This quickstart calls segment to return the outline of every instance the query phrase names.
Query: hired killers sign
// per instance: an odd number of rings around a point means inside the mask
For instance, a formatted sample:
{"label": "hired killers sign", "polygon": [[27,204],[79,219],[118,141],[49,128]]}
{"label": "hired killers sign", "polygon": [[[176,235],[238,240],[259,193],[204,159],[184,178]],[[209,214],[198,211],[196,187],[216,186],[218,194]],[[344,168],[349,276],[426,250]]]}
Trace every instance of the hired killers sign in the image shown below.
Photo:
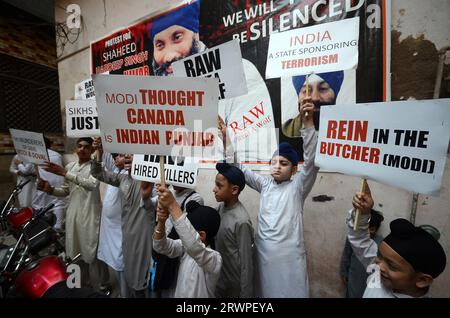
{"label": "hired killers sign", "polygon": [[[196,187],[198,166],[194,159],[192,158],[175,157],[175,159],[168,155],[165,159],[164,169],[165,171],[165,180],[167,184],[189,188],[193,188]],[[132,176],[134,179],[156,183],[160,182],[160,156],[150,155],[133,155],[132,172]]]}

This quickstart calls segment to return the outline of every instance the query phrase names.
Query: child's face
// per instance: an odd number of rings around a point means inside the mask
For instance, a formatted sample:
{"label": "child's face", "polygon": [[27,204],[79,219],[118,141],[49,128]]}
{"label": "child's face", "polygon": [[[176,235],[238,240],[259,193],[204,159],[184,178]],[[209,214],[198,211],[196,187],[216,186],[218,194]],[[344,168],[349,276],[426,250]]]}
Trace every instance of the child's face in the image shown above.
{"label": "child's face", "polygon": [[282,156],[274,156],[271,161],[270,167],[271,175],[277,183],[278,182],[283,182],[289,180],[295,171],[296,167],[294,168],[292,164],[289,160]]}
{"label": "child's face", "polygon": [[114,160],[115,160],[115,164],[119,169],[123,169],[125,164],[125,158],[124,154],[118,154]]}
{"label": "child's face", "polygon": [[133,158],[133,154],[125,154],[124,157],[124,170],[128,171],[129,172],[131,171]]}
{"label": "child's face", "polygon": [[76,148],[76,153],[79,159],[79,160],[86,161],[90,160],[90,157],[93,151],[92,145],[85,141],[81,141],[77,143]]}
{"label": "child's face", "polygon": [[235,190],[236,185],[235,187],[230,183],[228,181],[222,174],[218,173],[216,176],[215,181],[215,186],[213,189],[216,201],[219,202],[229,201],[232,198],[236,191]]}
{"label": "child's face", "polygon": [[380,266],[381,282],[386,288],[404,294],[412,294],[417,288],[418,274],[411,265],[388,245],[384,242],[381,242],[376,263]]}

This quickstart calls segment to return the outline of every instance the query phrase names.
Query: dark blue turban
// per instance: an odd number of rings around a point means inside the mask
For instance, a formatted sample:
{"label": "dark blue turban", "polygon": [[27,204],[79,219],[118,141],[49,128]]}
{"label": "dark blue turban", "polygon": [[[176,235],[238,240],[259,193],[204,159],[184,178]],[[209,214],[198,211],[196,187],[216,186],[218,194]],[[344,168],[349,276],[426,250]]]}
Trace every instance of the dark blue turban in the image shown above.
{"label": "dark blue turban", "polygon": [[279,150],[275,151],[272,157],[277,156],[282,156],[289,160],[293,165],[293,166],[297,166],[299,161],[299,156],[297,152],[289,143],[285,142],[284,142],[279,145]]}
{"label": "dark blue turban", "polygon": [[[344,75],[343,71],[338,71],[334,72],[330,72],[317,74],[316,75],[320,77],[330,85],[330,86],[334,91],[336,98],[341,88],[343,81]],[[304,83],[306,78],[305,75],[301,75],[303,76],[296,76],[292,77],[292,81],[298,95]]]}
{"label": "dark blue turban", "polygon": [[238,168],[227,163],[220,162],[216,164],[216,168],[218,172],[224,176],[231,184],[236,185],[239,187],[240,191],[244,190],[245,184],[245,177],[243,172]]}
{"label": "dark blue turban", "polygon": [[150,37],[153,44],[155,35],[168,28],[174,25],[178,25],[190,30],[194,32],[194,33],[198,33],[199,29],[200,0],[199,0],[187,5],[182,7],[157,18],[152,22],[150,32]]}

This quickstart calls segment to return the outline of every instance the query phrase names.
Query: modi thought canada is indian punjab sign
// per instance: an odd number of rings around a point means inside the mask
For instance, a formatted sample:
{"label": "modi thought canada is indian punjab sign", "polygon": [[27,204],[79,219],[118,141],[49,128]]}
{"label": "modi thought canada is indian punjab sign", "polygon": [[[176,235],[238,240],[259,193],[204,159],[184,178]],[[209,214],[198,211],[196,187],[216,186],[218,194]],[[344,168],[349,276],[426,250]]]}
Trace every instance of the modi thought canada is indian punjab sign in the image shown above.
{"label": "modi thought canada is indian punjab sign", "polygon": [[203,157],[204,152],[214,148],[217,136],[218,94],[217,90],[218,80],[213,78],[181,78],[169,77],[106,75],[94,75],[94,81],[100,126],[105,150],[110,152],[163,155],[178,155]]}

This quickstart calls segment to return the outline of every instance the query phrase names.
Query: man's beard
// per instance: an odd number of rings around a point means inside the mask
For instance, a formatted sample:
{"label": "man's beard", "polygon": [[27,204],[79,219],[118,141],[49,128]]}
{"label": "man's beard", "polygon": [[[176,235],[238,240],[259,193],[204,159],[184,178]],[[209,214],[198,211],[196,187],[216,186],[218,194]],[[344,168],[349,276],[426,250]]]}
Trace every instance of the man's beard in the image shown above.
{"label": "man's beard", "polygon": [[326,106],[335,105],[336,100],[334,98],[334,100],[328,103],[324,103],[316,102],[314,103],[314,107],[316,111],[313,112],[313,122],[316,130],[319,130],[320,120],[320,112],[321,106]]}
{"label": "man's beard", "polygon": [[160,65],[156,63],[156,62],[153,58],[152,63],[152,65],[154,76],[170,76],[174,75],[172,73],[168,73],[166,70],[171,64],[186,57],[200,52],[201,45],[199,40],[198,40],[194,38],[192,42],[190,53],[185,56],[180,57],[168,62],[164,63]]}

